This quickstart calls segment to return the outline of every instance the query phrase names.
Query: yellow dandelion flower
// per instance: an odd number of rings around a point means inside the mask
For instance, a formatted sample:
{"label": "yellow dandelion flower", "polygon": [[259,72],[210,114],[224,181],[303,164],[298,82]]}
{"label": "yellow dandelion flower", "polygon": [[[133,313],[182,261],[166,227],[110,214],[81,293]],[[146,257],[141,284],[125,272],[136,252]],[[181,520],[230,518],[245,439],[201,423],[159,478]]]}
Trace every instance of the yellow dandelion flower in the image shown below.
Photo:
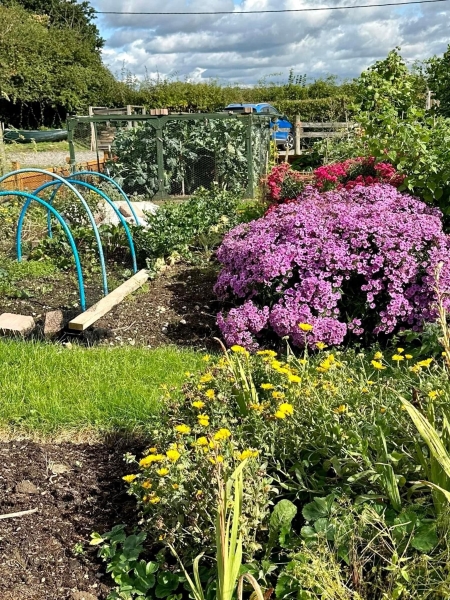
{"label": "yellow dandelion flower", "polygon": [[145,489],[150,489],[152,486],[152,482],[149,480],[147,480],[142,483],[142,487]]}
{"label": "yellow dandelion flower", "polygon": [[313,328],[313,326],[309,324],[305,323],[300,323],[298,326],[302,331],[307,332],[312,330]]}
{"label": "yellow dandelion flower", "polygon": [[413,358],[413,355],[409,354],[405,354],[405,358],[409,360]]}
{"label": "yellow dandelion flower", "polygon": [[194,408],[201,409],[205,406],[205,403],[203,401],[199,400],[192,402],[192,405]]}
{"label": "yellow dandelion flower", "polygon": [[197,490],[196,495],[197,498],[199,498],[203,496],[204,492],[201,490]]}
{"label": "yellow dandelion flower", "polygon": [[361,392],[363,393],[367,393],[369,392],[368,388],[362,388]]}
{"label": "yellow dandelion flower", "polygon": [[201,377],[199,381],[201,382],[199,383],[206,383],[210,382],[213,378],[212,374],[211,373],[207,373]]}
{"label": "yellow dandelion flower", "polygon": [[260,404],[254,403],[253,403],[249,405],[249,408],[257,412],[262,412],[264,408],[264,406]]}
{"label": "yellow dandelion flower", "polygon": [[149,448],[146,452],[146,454],[155,454],[157,453],[157,449],[156,447],[153,447]]}
{"label": "yellow dandelion flower", "polygon": [[290,373],[289,372],[288,377],[289,382],[294,383],[301,383],[302,379],[298,376]]}
{"label": "yellow dandelion flower", "polygon": [[273,358],[278,354],[275,351],[271,350],[259,350],[261,351],[257,351],[257,355],[265,356]]}
{"label": "yellow dandelion flower", "polygon": [[375,353],[374,358],[376,360],[381,360],[383,358],[383,354],[379,351]]}
{"label": "yellow dandelion flower", "polygon": [[410,371],[416,374],[420,372],[421,370],[421,366],[417,364],[411,367],[410,366]]}
{"label": "yellow dandelion flower", "polygon": [[172,488],[175,490],[179,489],[179,484],[174,483],[176,484],[172,484]]}
{"label": "yellow dandelion flower", "polygon": [[272,391],[272,397],[275,399],[280,399],[284,398],[284,394],[282,392],[278,391],[274,391],[273,393]]}
{"label": "yellow dandelion flower", "polygon": [[278,411],[282,411],[283,412],[287,415],[292,415],[294,411],[294,408],[292,404],[288,403],[283,403],[278,406]]}
{"label": "yellow dandelion flower", "polygon": [[199,425],[206,427],[209,425],[209,416],[205,414],[199,414],[197,417]]}
{"label": "yellow dandelion flower", "polygon": [[206,397],[210,399],[214,399],[215,395],[215,391],[212,389],[207,389],[205,393]]}
{"label": "yellow dandelion flower", "polygon": [[230,437],[231,436],[231,432],[227,429],[226,428],[222,428],[218,430],[214,436],[214,440],[219,441],[224,440]]}
{"label": "yellow dandelion flower", "polygon": [[175,429],[178,433],[183,434],[188,434],[191,432],[191,428],[188,426],[184,424],[181,424],[176,426],[175,425]]}
{"label": "yellow dandelion flower", "polygon": [[382,363],[376,360],[372,360],[371,363],[374,368],[378,370],[382,370],[386,368]]}
{"label": "yellow dandelion flower", "polygon": [[243,347],[239,345],[234,345],[230,347],[232,352],[240,354],[249,355],[249,352]]}
{"label": "yellow dandelion flower", "polygon": [[418,362],[417,365],[421,367],[428,368],[433,360],[433,358],[429,358]]}
{"label": "yellow dandelion flower", "polygon": [[403,360],[404,360],[404,356],[403,356],[399,354],[395,354],[392,356],[392,360],[399,362]]}
{"label": "yellow dandelion flower", "polygon": [[193,445],[202,446],[208,446],[208,441],[206,437],[204,436],[200,437],[193,443]]}
{"label": "yellow dandelion flower", "polygon": [[257,457],[259,452],[256,450],[246,449],[237,455],[237,458],[242,461],[251,458]]}
{"label": "yellow dandelion flower", "polygon": [[202,360],[206,362],[209,362],[211,358],[211,356],[210,355],[207,355],[203,356]]}
{"label": "yellow dandelion flower", "polygon": [[376,382],[371,380],[368,380],[367,383],[369,385],[375,385]]}
{"label": "yellow dandelion flower", "polygon": [[397,348],[397,352],[400,354],[402,354],[404,352],[404,348]]}
{"label": "yellow dandelion flower", "polygon": [[164,455],[160,454],[151,454],[153,455],[148,455],[141,459],[139,463],[140,467],[147,467],[151,465],[152,463],[157,462],[164,460]]}
{"label": "yellow dandelion flower", "polygon": [[280,362],[281,361],[275,360],[271,362],[270,365],[273,369],[278,369],[282,367],[282,363]]}
{"label": "yellow dandelion flower", "polygon": [[191,372],[187,371],[186,373],[185,371],[185,376],[189,378],[193,376],[193,374]]}
{"label": "yellow dandelion flower", "polygon": [[260,387],[264,390],[269,390],[274,389],[274,385],[270,383],[262,383]]}
{"label": "yellow dandelion flower", "polygon": [[348,407],[346,404],[342,404],[333,410],[334,413],[339,414],[343,414],[348,411]]}
{"label": "yellow dandelion flower", "polygon": [[137,477],[137,475],[133,474],[129,474],[131,475],[127,475],[121,478],[123,479],[123,480],[128,483],[132,483]]}
{"label": "yellow dandelion flower", "polygon": [[439,393],[438,391],[431,391],[428,393],[428,397],[431,399],[434,399],[438,397]]}
{"label": "yellow dandelion flower", "polygon": [[328,347],[327,346],[325,343],[318,341],[320,342],[316,342],[316,346],[319,350],[323,350]]}
{"label": "yellow dandelion flower", "polygon": [[150,503],[155,504],[159,503],[160,502],[160,498],[157,496],[155,496],[150,499]]}
{"label": "yellow dandelion flower", "polygon": [[286,414],[286,413],[280,410],[278,410],[274,413],[274,417],[278,419],[285,419],[287,415]]}
{"label": "yellow dandelion flower", "polygon": [[217,455],[216,458],[216,462],[219,463],[223,463],[224,461],[224,457],[221,455]]}
{"label": "yellow dandelion flower", "polygon": [[164,467],[159,469],[156,472],[159,476],[163,477],[167,475],[169,473],[169,469]]}
{"label": "yellow dandelion flower", "polygon": [[179,451],[175,449],[171,449],[173,450],[168,450],[166,453],[167,458],[172,462],[176,462],[180,457],[181,456]]}

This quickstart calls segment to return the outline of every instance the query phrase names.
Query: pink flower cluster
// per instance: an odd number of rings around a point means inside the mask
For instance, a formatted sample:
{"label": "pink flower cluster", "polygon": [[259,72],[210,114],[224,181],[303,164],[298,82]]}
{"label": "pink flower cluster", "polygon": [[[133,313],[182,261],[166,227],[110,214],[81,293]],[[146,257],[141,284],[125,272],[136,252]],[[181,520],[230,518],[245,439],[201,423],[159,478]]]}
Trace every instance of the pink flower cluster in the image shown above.
{"label": "pink flower cluster", "polygon": [[[311,186],[305,188],[298,202],[280,205],[258,220],[238,226],[227,234],[217,254],[223,267],[214,289],[221,300],[231,301],[236,305],[229,312],[218,316],[218,323],[227,345],[240,344],[251,350],[258,348],[258,338],[268,333],[289,337],[294,346],[313,345],[319,341],[331,345],[341,344],[346,337],[362,337],[366,340],[380,334],[390,334],[404,327],[420,329],[423,322],[435,319],[434,269],[442,261],[441,284],[443,291],[450,292],[450,240],[443,232],[439,211],[389,185],[376,184],[321,193]],[[307,333],[298,327],[301,322],[314,326]]]}
{"label": "pink flower cluster", "polygon": [[405,176],[397,172],[395,168],[389,163],[376,163],[375,158],[371,157],[361,157],[353,159],[349,159],[340,163],[334,163],[317,168],[314,172],[315,180],[315,186],[321,191],[327,191],[331,189],[352,189],[357,186],[367,186],[374,185],[378,183],[388,183],[397,187],[403,183]]}
{"label": "pink flower cluster", "polygon": [[310,181],[313,177],[301,173],[292,169],[288,163],[281,163],[273,168],[267,178],[266,182],[268,189],[269,197],[272,202],[279,202],[281,196],[283,184],[286,178],[290,179],[294,182]]}

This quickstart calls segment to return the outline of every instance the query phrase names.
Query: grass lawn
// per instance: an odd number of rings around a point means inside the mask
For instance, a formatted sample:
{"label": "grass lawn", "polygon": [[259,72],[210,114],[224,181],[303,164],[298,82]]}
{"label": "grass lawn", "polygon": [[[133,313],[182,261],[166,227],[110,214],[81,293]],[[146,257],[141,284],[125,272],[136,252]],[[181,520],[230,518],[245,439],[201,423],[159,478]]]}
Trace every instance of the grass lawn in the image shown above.
{"label": "grass lawn", "polygon": [[166,393],[160,386],[179,387],[185,379],[185,371],[192,371],[204,364],[201,353],[169,347],[151,350],[140,348],[83,348],[75,346],[71,348],[40,343],[23,343],[15,341],[0,341],[0,428],[7,432],[17,430],[43,436],[69,430],[97,429],[103,431],[122,430],[132,432],[144,427],[148,414],[158,411],[160,398]]}

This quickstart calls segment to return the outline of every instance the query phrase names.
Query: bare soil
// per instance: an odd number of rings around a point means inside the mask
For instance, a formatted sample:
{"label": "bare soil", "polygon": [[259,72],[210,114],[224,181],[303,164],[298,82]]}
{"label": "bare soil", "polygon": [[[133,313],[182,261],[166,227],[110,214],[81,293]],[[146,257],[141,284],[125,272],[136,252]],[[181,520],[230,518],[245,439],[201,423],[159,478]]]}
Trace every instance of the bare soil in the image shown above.
{"label": "bare soil", "polygon": [[0,519],[0,575],[2,600],[77,600],[84,597],[76,592],[84,592],[89,600],[106,598],[112,584],[96,554],[96,549],[87,545],[92,531],[103,533],[119,523],[135,523],[137,519],[135,503],[126,491],[122,477],[127,470],[122,455],[129,450],[137,451],[135,447],[117,444],[117,440],[110,444],[83,445],[65,444],[47,444],[39,445],[29,441],[13,442],[0,442],[0,515],[8,514],[38,508],[34,514],[14,518]]}

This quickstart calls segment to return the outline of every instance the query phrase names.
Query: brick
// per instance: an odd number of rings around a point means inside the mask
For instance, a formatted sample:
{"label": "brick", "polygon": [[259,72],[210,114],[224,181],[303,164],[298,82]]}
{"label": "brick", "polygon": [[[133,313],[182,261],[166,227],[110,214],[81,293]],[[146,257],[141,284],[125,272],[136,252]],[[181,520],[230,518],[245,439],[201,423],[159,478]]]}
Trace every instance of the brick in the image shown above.
{"label": "brick", "polygon": [[35,324],[33,317],[10,313],[4,313],[0,315],[0,333],[4,335],[15,335],[24,336],[33,331]]}
{"label": "brick", "polygon": [[44,335],[47,339],[57,335],[64,327],[64,316],[62,310],[57,310],[46,313],[45,317],[44,328]]}

